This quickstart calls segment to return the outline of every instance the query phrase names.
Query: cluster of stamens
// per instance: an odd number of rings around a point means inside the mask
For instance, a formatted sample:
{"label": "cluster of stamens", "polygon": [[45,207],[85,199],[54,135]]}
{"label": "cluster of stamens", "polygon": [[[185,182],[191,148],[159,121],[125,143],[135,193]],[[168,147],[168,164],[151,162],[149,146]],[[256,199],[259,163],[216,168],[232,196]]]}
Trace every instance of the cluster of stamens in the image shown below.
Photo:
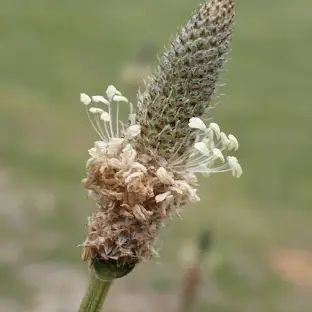
{"label": "cluster of stamens", "polygon": [[[91,97],[84,93],[80,93],[80,99],[82,103],[86,105],[87,114],[92,126],[103,142],[108,143],[109,140],[123,136],[130,140],[139,135],[140,133],[140,126],[135,124],[135,115],[133,112],[133,106],[131,102],[118,91],[115,87],[111,85],[106,90],[107,99],[102,96],[98,95]],[[120,103],[128,105],[129,109],[129,118],[130,126],[126,128],[125,124],[119,120]],[[106,106],[107,110],[97,107],[100,102]],[[114,108],[113,105],[115,101],[116,107],[115,118],[113,118],[114,114],[113,112]],[[91,103],[95,104],[90,108]]]}
{"label": "cluster of stamens", "polygon": [[[239,147],[238,141],[233,134],[226,135],[224,132],[221,132],[219,126],[215,123],[210,123],[208,127],[205,124],[199,117],[192,117],[189,122],[189,127],[198,131],[194,146],[185,156],[177,160],[173,167],[176,171],[186,170],[193,173],[202,173],[208,175],[212,173],[231,171],[233,176],[240,177],[242,173],[242,169],[238,162],[237,158],[233,156],[224,157],[223,152],[230,151],[237,151]],[[214,165],[219,161],[222,165]],[[182,164],[185,158],[188,162]]]}
{"label": "cluster of stamens", "polygon": [[[169,159],[158,157],[157,150],[150,153],[140,147],[141,126],[137,121],[132,104],[114,86],[108,86],[106,93],[106,98],[102,96],[89,96],[83,92],[80,96],[81,102],[86,106],[87,114],[93,127],[100,138],[89,151],[90,158],[87,162],[87,176],[83,181],[83,185],[88,191],[89,196],[94,199],[98,206],[88,223],[88,234],[84,245],[83,259],[91,259],[91,263],[96,258],[117,260],[121,263],[149,258],[153,253],[153,244],[157,236],[157,232],[167,218],[171,216],[172,212],[179,214],[180,208],[190,202],[196,202],[200,200],[197,194],[197,173],[208,175],[212,173],[229,171],[238,178],[243,172],[235,156],[224,157],[223,153],[229,151],[236,151],[238,147],[238,140],[232,135],[225,135],[216,123],[210,123],[208,127],[199,117],[191,117],[188,126],[196,135],[194,143],[183,155],[170,155]],[[129,111],[127,124],[122,123],[119,119],[120,104],[126,104]],[[103,108],[99,107],[101,103]]]}

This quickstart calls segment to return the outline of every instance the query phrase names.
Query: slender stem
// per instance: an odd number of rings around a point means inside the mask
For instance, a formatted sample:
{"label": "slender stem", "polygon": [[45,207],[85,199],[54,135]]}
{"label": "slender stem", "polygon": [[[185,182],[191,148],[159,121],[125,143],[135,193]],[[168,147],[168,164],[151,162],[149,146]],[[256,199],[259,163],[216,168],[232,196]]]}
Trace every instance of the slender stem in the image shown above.
{"label": "slender stem", "polygon": [[79,312],[100,312],[110,287],[112,283],[112,281],[102,281],[98,279],[95,275],[92,275],[90,283],[88,289],[81,303],[79,310]]}

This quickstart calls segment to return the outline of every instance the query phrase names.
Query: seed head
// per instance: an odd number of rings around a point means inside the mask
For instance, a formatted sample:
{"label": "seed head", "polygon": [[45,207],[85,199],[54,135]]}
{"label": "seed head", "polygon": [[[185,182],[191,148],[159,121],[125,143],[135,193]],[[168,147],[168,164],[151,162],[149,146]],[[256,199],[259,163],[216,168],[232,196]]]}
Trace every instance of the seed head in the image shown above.
{"label": "seed head", "polygon": [[[91,267],[97,260],[110,261],[118,265],[131,267],[143,259],[147,259],[156,254],[153,246],[159,230],[167,219],[174,213],[179,214],[181,208],[188,203],[200,201],[197,192],[197,173],[208,175],[218,172],[230,171],[237,178],[243,173],[236,157],[223,155],[229,151],[235,151],[239,148],[237,139],[231,134],[227,136],[216,123],[205,124],[201,117],[210,106],[217,80],[228,50],[233,14],[233,3],[229,0],[212,0],[201,6],[199,10],[182,29],[160,61],[160,65],[148,84],[144,93],[139,93],[137,110],[135,112],[132,104],[113,85],[107,88],[106,97],[100,95],[92,96],[82,93],[80,99],[86,108],[87,114],[93,127],[100,138],[89,151],[90,158],[87,162],[87,177],[82,181],[91,198],[96,202],[97,208],[88,221],[88,231],[82,258],[91,260]],[[124,124],[119,119],[119,108],[122,104],[129,110],[128,123]]]}

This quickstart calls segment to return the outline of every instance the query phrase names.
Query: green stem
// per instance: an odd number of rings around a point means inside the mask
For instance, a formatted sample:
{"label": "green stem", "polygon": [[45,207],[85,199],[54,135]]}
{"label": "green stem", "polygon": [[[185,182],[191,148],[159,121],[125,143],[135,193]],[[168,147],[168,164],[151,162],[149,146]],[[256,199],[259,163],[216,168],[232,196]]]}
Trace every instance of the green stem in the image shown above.
{"label": "green stem", "polygon": [[105,299],[112,283],[112,281],[102,281],[100,280],[93,274],[87,291],[81,303],[79,310],[79,312],[100,312],[102,308]]}

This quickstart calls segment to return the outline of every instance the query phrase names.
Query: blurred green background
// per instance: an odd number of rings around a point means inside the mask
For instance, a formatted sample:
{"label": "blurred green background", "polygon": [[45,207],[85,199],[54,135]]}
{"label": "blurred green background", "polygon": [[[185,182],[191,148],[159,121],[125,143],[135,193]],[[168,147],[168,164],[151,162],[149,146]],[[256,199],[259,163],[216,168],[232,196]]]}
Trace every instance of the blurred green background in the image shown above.
{"label": "blurred green background", "polygon": [[[79,99],[80,92],[103,95],[108,84],[113,84],[131,99],[135,99],[133,87],[123,73],[130,67],[150,65],[156,65],[156,52],[160,53],[180,24],[184,22],[201,1],[189,0],[126,0],[60,1],[11,0],[0,2],[0,244],[0,310],[5,312],[26,311],[75,312],[86,287],[87,267],[80,259],[81,250],[76,246],[84,240],[86,217],[91,214],[93,207],[80,183],[84,175],[88,149],[97,138],[89,123]],[[187,207],[182,220],[176,218],[160,233],[160,259],[143,264],[129,276],[115,283],[107,303],[107,311],[177,311],[181,281],[184,273],[177,256],[179,249],[187,239],[195,239],[200,229],[212,229],[214,236],[213,252],[220,259],[214,266],[209,259],[202,264],[203,278],[194,311],[235,312],[311,311],[312,275],[312,210],[312,175],[311,154],[312,125],[311,85],[312,63],[312,2],[308,0],[236,0],[236,25],[230,61],[223,76],[226,86],[219,91],[226,96],[221,96],[213,118],[224,131],[238,136],[241,147],[237,155],[245,173],[238,181],[226,173],[204,180],[200,190],[201,204]]]}

